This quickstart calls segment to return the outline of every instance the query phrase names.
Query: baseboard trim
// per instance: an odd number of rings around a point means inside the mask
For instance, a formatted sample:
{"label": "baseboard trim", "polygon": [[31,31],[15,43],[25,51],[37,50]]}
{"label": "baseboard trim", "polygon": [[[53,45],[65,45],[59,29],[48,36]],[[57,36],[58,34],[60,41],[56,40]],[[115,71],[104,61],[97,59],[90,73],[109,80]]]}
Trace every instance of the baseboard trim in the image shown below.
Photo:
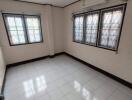
{"label": "baseboard trim", "polygon": [[82,63],[95,70],[105,75],[110,78],[111,78],[116,81],[132,89],[132,83],[128,82],[127,81],[120,78],[114,75],[99,68],[95,66],[80,59],[68,53],[65,53],[66,55]]}
{"label": "baseboard trim", "polygon": [[[8,68],[6,66],[5,71],[3,82],[1,90],[1,96],[2,100],[4,100],[4,91],[6,79],[7,71]],[[2,98],[2,96],[3,96],[3,97]],[[1,99],[0,98],[0,100],[1,100]]]}
{"label": "baseboard trim", "polygon": [[61,53],[57,53],[53,55],[49,55],[40,57],[27,60],[23,61],[10,64],[6,65],[7,68],[16,66],[25,64],[37,61],[42,60],[48,58],[53,58],[60,55],[64,54],[64,52],[59,52]]}
{"label": "baseboard trim", "polygon": [[50,56],[45,56],[37,58],[36,58],[24,61],[14,63],[6,65],[7,68],[16,66],[25,64],[36,61],[42,60],[48,58]]}
{"label": "baseboard trim", "polygon": [[[50,55],[41,57],[28,60],[24,61],[11,64],[8,64],[6,67],[5,74],[2,87],[1,94],[4,95],[4,89],[6,80],[6,76],[8,69],[8,68],[13,67],[20,65],[21,65],[33,62],[41,60],[48,58],[53,58],[60,55],[66,55],[80,62],[81,63],[82,63],[91,68],[105,75],[110,78],[111,78],[116,81],[132,89],[132,83],[126,81],[114,75],[99,68],[93,65],[78,58],[68,53],[64,52],[59,52],[61,53],[57,53],[53,55]],[[3,96],[2,98],[4,98]]]}
{"label": "baseboard trim", "polygon": [[48,58],[53,58],[57,56],[65,54],[64,52],[59,52],[61,53],[57,53],[53,55],[49,55],[45,56],[32,59],[31,59],[24,61],[14,63],[6,65],[5,73],[2,86],[1,91],[0,100],[4,100],[4,91],[6,79],[7,72],[9,68],[14,67],[16,66],[25,64],[33,62],[42,60]]}

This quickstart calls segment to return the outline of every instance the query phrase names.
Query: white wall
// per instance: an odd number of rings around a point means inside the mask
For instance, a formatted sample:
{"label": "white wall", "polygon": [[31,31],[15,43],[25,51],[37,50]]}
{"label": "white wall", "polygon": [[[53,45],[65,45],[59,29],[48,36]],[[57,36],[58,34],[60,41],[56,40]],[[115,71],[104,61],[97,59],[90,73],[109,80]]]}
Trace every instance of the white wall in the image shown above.
{"label": "white wall", "polygon": [[[63,19],[60,18],[63,17],[63,9],[54,7],[47,5],[44,6],[42,5],[28,3],[24,3],[15,1],[8,0],[2,1],[0,1],[0,10],[5,13],[27,14],[39,15],[41,16],[41,20],[43,37],[44,42],[42,43],[31,44],[15,46],[10,46],[9,43],[7,36],[6,30],[5,29],[4,22],[2,16],[2,14],[0,14],[0,89],[1,89],[3,81],[5,70],[5,65],[23,61],[30,59],[31,59],[48,55],[54,55],[54,53],[64,52],[63,51],[63,42],[62,40],[63,36],[62,32],[63,30],[62,25],[63,27]],[[5,62],[4,63],[3,54],[4,53]],[[2,51],[3,48],[3,53]],[[6,61],[6,64],[5,63]]]}
{"label": "white wall", "polygon": [[[119,77],[123,79],[132,83],[132,44],[131,40],[132,36],[132,27],[131,29],[132,23],[132,19],[131,21],[132,15],[131,11],[132,7],[132,0],[128,0],[128,5],[126,11],[126,15],[124,21],[123,30],[122,28],[122,33],[120,41],[118,54],[115,53],[115,52],[99,48],[78,43],[72,42],[73,37],[73,31],[72,27],[73,27],[72,17],[72,13],[80,10],[81,7],[82,9],[82,3],[80,2],[74,4],[65,8],[65,15],[64,13],[65,19],[64,18],[65,31],[64,35],[65,39],[65,51],[70,54],[77,57],[102,69]],[[107,6],[111,6],[122,3],[120,2],[115,2],[118,0],[114,0],[114,2],[109,3],[100,5],[93,7],[91,7],[95,9],[100,8]]]}
{"label": "white wall", "polygon": [[[15,46],[9,46],[9,42],[7,36],[6,30],[5,29],[4,22],[2,16],[2,14],[0,14],[0,42],[3,49],[5,58],[6,64],[9,64],[26,60],[31,59],[48,55],[52,55],[56,52],[60,52],[64,49],[62,49],[62,45],[59,40],[59,43],[58,41],[54,42],[54,39],[57,40],[63,37],[62,32],[58,29],[60,29],[60,26],[58,26],[62,21],[60,18],[59,20],[56,14],[61,15],[63,11],[59,9],[62,9],[60,8],[56,8],[52,7],[48,5],[45,6],[41,5],[33,4],[29,3],[25,3],[14,1],[5,0],[1,1],[0,2],[0,10],[3,10],[3,12],[16,13],[20,13],[20,14],[24,12],[26,14],[40,14],[41,16],[42,29],[43,37],[44,42],[43,43],[31,44]],[[57,37],[54,38],[54,34],[56,34]],[[57,47],[57,48],[54,47],[54,43]],[[54,8],[54,10],[52,9]],[[52,12],[54,11],[54,13]],[[53,23],[54,21],[54,25]]]}
{"label": "white wall", "polygon": [[55,53],[61,52],[64,51],[64,36],[63,36],[65,32],[64,31],[64,9],[56,8],[58,7],[53,7],[53,17],[54,15],[53,20],[53,27],[54,33],[53,31],[54,35],[54,43]]}
{"label": "white wall", "polygon": [[[42,26],[43,36],[44,42],[42,43],[17,46],[9,46],[9,43],[2,16],[0,13],[0,43],[3,50],[5,60],[6,64],[8,64],[26,60],[48,55],[52,55],[55,53],[62,52],[64,51],[79,58],[100,68],[121,78],[132,83],[132,44],[131,40],[132,34],[131,35],[132,30],[131,25],[132,27],[132,19],[131,21],[132,15],[131,11],[132,7],[132,1],[130,0],[128,2],[128,4],[122,32],[119,48],[118,54],[115,53],[115,52],[99,48],[72,42],[73,31],[72,26],[73,26],[72,17],[72,13],[76,11],[80,10],[82,3],[79,2],[69,6],[63,9],[49,6],[50,5],[44,6],[35,4],[16,2],[18,1],[12,1],[5,0],[1,1],[0,2],[0,10],[4,10],[4,12],[18,13],[33,14],[41,14]],[[115,2],[113,2],[105,4],[91,7],[95,9],[100,8],[107,6],[110,6],[115,5],[120,3],[122,2],[116,2],[118,0],[114,0]],[[3,74],[4,70],[4,68],[2,72]]]}
{"label": "white wall", "polygon": [[1,91],[4,77],[5,73],[5,63],[2,50],[0,46],[0,91]]}

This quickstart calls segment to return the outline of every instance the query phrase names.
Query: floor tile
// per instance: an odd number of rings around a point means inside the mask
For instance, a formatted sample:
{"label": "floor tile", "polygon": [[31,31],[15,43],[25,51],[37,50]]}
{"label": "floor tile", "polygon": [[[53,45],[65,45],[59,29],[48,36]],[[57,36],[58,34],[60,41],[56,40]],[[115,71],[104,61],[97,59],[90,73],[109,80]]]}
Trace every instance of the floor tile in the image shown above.
{"label": "floor tile", "polygon": [[95,71],[87,66],[65,55],[61,55],[54,58],[50,58],[39,61],[14,67],[8,69],[7,74],[4,93],[5,97],[5,100],[132,100],[132,90],[109,78],[100,73]]}

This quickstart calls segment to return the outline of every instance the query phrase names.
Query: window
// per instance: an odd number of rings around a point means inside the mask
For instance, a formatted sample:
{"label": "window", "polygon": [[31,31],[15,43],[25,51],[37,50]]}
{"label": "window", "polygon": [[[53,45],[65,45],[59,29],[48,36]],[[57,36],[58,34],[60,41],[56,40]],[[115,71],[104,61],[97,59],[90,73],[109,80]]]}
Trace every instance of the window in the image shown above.
{"label": "window", "polygon": [[123,21],[125,13],[126,4],[121,4],[116,6],[105,8],[93,11],[82,13],[81,13],[79,17],[79,14],[75,15],[74,16],[74,37],[73,37],[75,42],[79,42],[90,45],[111,50],[115,50],[114,51],[118,49],[119,41],[121,33],[122,25],[123,25]]}
{"label": "window", "polygon": [[18,14],[5,14],[4,12],[3,16],[6,28],[8,34],[9,42],[11,46],[24,44],[33,43],[42,42],[42,36],[40,24],[40,17],[38,16],[30,16]]}
{"label": "window", "polygon": [[87,44],[96,45],[97,36],[98,28],[99,14],[100,13],[90,13],[92,14],[88,14],[86,17],[86,42]]}
{"label": "window", "polygon": [[5,19],[7,28],[7,30],[9,34],[10,43],[13,45],[14,44],[25,44],[26,42],[25,34],[23,25],[24,25],[22,18],[22,16],[20,15],[12,16],[14,15],[8,15],[10,16],[5,15]]}
{"label": "window", "polygon": [[123,7],[117,7],[119,8],[107,9],[102,11],[102,20],[101,31],[100,35],[101,33],[100,46],[102,46],[106,48],[116,49],[117,47],[117,45],[119,38],[121,26],[123,14]]}
{"label": "window", "polygon": [[26,21],[27,31],[29,39],[30,44],[31,43],[38,42],[42,41],[41,33],[40,20],[39,16],[25,16]]}
{"label": "window", "polygon": [[75,16],[74,29],[74,41],[78,42],[82,42],[83,40],[83,23],[84,17],[82,16]]}

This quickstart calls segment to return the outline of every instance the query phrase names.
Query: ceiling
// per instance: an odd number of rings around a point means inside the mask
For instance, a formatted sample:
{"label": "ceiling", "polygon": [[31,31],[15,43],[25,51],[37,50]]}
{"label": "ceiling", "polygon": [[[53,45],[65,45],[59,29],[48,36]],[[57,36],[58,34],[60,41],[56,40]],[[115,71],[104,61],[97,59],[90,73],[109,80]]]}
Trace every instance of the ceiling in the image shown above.
{"label": "ceiling", "polygon": [[18,1],[29,2],[43,4],[48,4],[61,7],[64,7],[68,5],[77,1],[80,1],[78,0],[15,0]]}

